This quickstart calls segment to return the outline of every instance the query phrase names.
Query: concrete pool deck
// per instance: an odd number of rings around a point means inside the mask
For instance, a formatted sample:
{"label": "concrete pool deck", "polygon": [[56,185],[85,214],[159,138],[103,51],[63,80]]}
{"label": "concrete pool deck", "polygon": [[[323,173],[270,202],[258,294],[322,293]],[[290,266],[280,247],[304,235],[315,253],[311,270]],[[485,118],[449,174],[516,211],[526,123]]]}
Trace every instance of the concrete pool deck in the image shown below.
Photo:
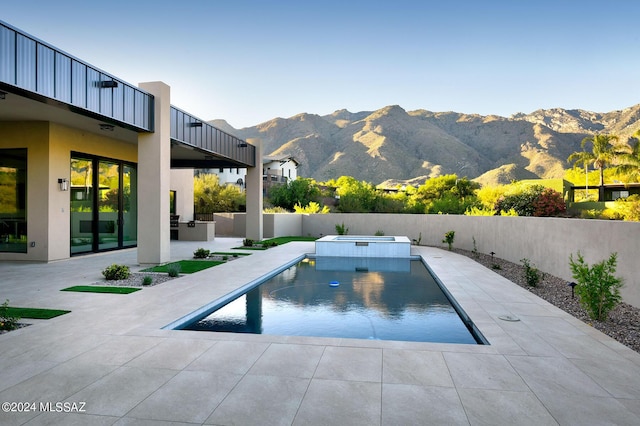
{"label": "concrete pool deck", "polygon": [[[9,299],[11,306],[68,309],[72,313],[0,335],[0,402],[35,403],[36,412],[0,412],[0,425],[80,424],[85,425],[209,424],[354,425],[428,424],[491,425],[640,425],[640,355],[466,257],[431,247],[411,247],[412,254],[421,254],[490,342],[489,346],[294,337],[163,330],[163,326],[304,253],[314,252],[314,243],[291,243],[265,251],[253,251],[252,255],[127,295],[59,292],[64,287],[101,281],[101,270],[113,263],[127,264],[137,271],[135,249],[81,257],[47,264],[0,263],[0,300]],[[208,243],[171,242],[172,259],[186,259],[199,247],[221,252],[241,244],[241,238],[220,238]],[[68,402],[61,409],[83,408],[83,413],[41,412],[40,403]],[[498,319],[506,315],[521,319],[514,322]]]}

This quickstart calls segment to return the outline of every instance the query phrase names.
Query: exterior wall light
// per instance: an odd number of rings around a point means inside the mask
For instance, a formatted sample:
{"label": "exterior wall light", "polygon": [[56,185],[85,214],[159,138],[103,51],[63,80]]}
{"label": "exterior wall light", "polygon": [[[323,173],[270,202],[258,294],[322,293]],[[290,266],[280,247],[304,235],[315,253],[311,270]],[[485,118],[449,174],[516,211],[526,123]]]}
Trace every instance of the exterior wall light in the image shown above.
{"label": "exterior wall light", "polygon": [[248,144],[246,142],[242,141],[236,146],[241,147],[243,148],[248,146]]}
{"label": "exterior wall light", "polygon": [[59,178],[58,181],[60,191],[68,191],[69,187],[69,183],[68,179],[64,178]]}
{"label": "exterior wall light", "polygon": [[6,99],[6,92],[0,91],[0,100],[2,100]]}
{"label": "exterior wall light", "polygon": [[107,131],[113,131],[115,126],[110,124],[101,123],[100,126],[100,130]]}
{"label": "exterior wall light", "polygon": [[188,125],[186,126],[191,127],[201,127],[203,126],[202,122],[191,122],[186,124]]}
{"label": "exterior wall light", "polygon": [[104,80],[106,81],[102,81],[98,82],[98,87],[103,88],[117,88],[118,86],[118,82],[113,80]]}

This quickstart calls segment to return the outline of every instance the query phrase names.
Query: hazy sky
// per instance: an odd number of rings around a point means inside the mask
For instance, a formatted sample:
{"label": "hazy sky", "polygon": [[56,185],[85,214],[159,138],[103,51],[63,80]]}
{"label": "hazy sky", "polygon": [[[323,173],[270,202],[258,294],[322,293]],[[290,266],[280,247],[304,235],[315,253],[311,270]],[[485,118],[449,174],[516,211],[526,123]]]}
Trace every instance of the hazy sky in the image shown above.
{"label": "hazy sky", "polygon": [[640,2],[636,0],[472,1],[387,0],[381,1],[175,0],[112,0],[105,2],[82,0],[0,0],[0,19],[127,82],[163,81],[171,86],[171,104],[206,120],[221,118],[238,128],[255,125],[276,117],[288,117],[303,112],[325,115],[344,107],[352,112],[377,109],[394,103],[408,110],[450,111],[508,116],[515,113],[557,107],[605,112],[640,104]]}

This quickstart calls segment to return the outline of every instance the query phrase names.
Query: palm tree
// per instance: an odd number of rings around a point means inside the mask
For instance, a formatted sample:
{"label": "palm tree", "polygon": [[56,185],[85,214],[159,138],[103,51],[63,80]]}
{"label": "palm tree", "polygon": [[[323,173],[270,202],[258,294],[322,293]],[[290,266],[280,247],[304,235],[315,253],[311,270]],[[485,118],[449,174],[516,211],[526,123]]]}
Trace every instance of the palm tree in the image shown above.
{"label": "palm tree", "polygon": [[640,180],[640,129],[634,133],[632,137],[636,141],[631,146],[630,151],[626,153],[618,158],[618,169],[629,174],[628,177],[631,181],[636,181]]}
{"label": "palm tree", "polygon": [[[573,152],[568,158],[568,162],[576,164],[586,164],[589,162],[593,162],[594,167],[599,170],[600,177],[598,201],[604,201],[604,169],[609,165],[615,164],[623,155],[629,152],[629,146],[618,143],[619,136],[603,134],[597,134],[592,136],[586,137],[581,141],[582,152]],[[591,152],[584,151],[585,146],[589,142],[593,144]]]}

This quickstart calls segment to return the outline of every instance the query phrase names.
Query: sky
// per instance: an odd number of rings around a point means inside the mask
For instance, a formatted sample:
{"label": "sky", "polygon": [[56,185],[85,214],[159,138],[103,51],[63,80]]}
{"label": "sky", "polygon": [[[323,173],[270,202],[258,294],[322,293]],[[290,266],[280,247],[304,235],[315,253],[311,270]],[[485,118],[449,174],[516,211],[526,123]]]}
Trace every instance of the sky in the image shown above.
{"label": "sky", "polygon": [[640,2],[633,0],[476,1],[388,0],[295,1],[285,0],[111,0],[107,2],[80,0],[0,0],[0,20],[5,22],[127,82],[163,81],[171,87],[171,104],[204,120],[223,119],[236,128],[250,127],[278,117],[287,118],[302,112],[325,115],[344,108],[352,112],[369,111],[396,104],[408,111],[419,109],[505,116],[551,108],[580,109],[597,112],[620,110],[640,103]]}

